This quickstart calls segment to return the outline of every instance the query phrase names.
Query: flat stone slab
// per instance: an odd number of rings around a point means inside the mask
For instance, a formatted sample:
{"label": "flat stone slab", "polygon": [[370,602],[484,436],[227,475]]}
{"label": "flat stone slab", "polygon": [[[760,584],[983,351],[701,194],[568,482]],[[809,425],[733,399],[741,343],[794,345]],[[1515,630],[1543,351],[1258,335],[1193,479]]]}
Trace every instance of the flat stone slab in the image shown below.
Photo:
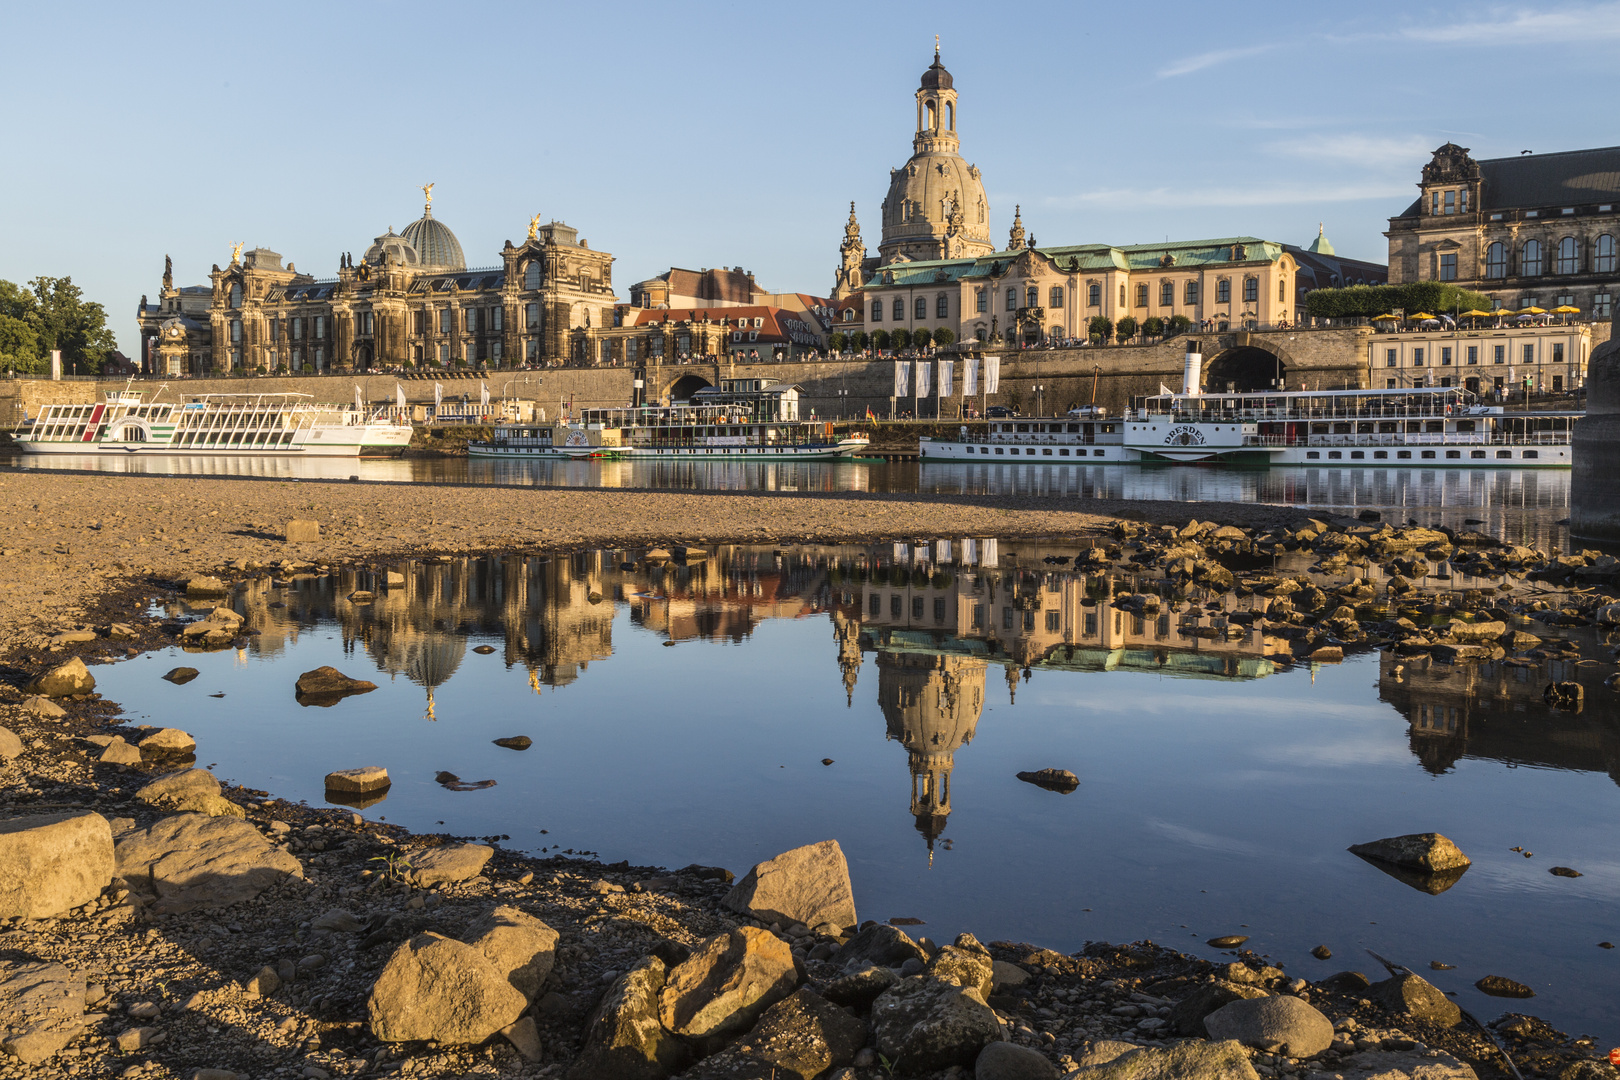
{"label": "flat stone slab", "polygon": [[60,964],[38,962],[0,961],[0,1050],[26,1064],[35,1064],[48,1060],[85,1030],[84,1016],[86,980]]}
{"label": "flat stone slab", "polygon": [[0,917],[48,918],[95,899],[111,881],[114,870],[111,825],[100,814],[88,811],[24,816],[0,821]]}
{"label": "flat stone slab", "polygon": [[366,766],[357,768],[335,771],[325,775],[325,787],[327,791],[345,793],[365,793],[386,789],[392,784],[385,766]]}
{"label": "flat stone slab", "polygon": [[414,853],[410,857],[413,875],[418,884],[424,886],[465,881],[477,876],[493,855],[494,850],[491,846],[472,844],[453,844]]}
{"label": "flat stone slab", "polygon": [[132,887],[156,898],[156,913],[179,913],[205,908],[219,907],[251,898],[287,878],[303,878],[303,868],[296,858],[267,841],[252,824],[232,817],[211,817],[199,814],[180,814],[160,820],[146,829],[132,830],[121,837],[115,847],[118,872]]}

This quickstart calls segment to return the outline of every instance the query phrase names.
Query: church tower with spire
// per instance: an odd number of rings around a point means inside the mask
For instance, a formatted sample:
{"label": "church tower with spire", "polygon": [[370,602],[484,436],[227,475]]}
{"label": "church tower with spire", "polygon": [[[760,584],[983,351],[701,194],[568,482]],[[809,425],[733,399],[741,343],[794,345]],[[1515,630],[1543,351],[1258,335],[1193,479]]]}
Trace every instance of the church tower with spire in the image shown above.
{"label": "church tower with spire", "polygon": [[864,283],[863,264],[866,250],[862,241],[853,200],[850,205],[850,214],[844,230],[844,239],[840,245],[841,265],[835,276],[835,286],[831,297],[838,301],[859,290]]}

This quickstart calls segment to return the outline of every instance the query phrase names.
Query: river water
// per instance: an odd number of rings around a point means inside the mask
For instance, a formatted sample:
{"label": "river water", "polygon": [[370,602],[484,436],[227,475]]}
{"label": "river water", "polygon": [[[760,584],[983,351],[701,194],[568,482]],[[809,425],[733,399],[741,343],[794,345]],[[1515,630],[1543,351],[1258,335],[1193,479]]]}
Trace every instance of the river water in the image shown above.
{"label": "river water", "polygon": [[[1611,667],[1546,656],[1458,668],[1373,653],[1336,665],[1290,664],[1284,641],[1184,620],[1183,600],[1142,621],[1108,606],[1108,593],[1154,587],[1153,582],[1066,571],[1076,543],[975,539],[909,545],[721,548],[688,562],[648,563],[639,550],[401,562],[404,584],[385,589],[367,572],[246,582],[230,600],[253,633],[242,650],[161,653],[97,669],[98,688],[135,722],[181,726],[198,738],[200,763],[237,782],[321,805],[328,770],[386,765],[394,786],[361,812],[418,830],[491,837],[531,853],[595,853],[605,862],[724,865],[736,872],[789,847],[835,837],[847,853],[861,918],[923,918],[922,932],[943,941],[962,930],[1073,951],[1088,941],[1150,939],[1215,958],[1207,938],[1237,933],[1295,974],[1315,979],[1345,968],[1381,975],[1366,949],[1419,970],[1485,1021],[1511,1008],[1540,1014],[1559,1027],[1620,1044],[1620,953],[1597,944],[1620,939],[1620,700],[1599,681]],[[1426,830],[1446,833],[1474,860],[1466,874],[1437,894],[1412,886],[1345,851],[1352,843]],[[380,688],[324,708],[294,703],[297,674],[327,663]],[[1541,701],[1545,684],[1568,678],[1587,683],[1584,710],[1555,713]],[[1608,659],[1596,629],[1535,625],[1536,635]],[[1020,782],[1015,773],[1046,767],[1073,770],[1081,786],[1065,795]],[[1534,987],[1527,1003],[1486,998],[1472,983],[1494,973]],[[1412,474],[1412,490],[1473,489],[1475,475]],[[465,792],[434,782],[440,770],[495,785]],[[1098,483],[1178,483],[1114,469]],[[202,673],[179,687],[158,677],[180,663]],[[535,740],[521,753],[491,743],[518,734]],[[1304,574],[1303,560],[1287,555],[1276,570]],[[177,621],[196,614],[178,601],[167,610]]]}

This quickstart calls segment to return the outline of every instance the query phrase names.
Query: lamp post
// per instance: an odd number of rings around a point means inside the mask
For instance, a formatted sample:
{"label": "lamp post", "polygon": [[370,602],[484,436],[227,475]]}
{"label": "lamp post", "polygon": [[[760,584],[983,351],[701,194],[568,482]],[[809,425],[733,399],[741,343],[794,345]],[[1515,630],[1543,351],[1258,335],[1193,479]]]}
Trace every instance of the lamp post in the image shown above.
{"label": "lamp post", "polygon": [[839,388],[835,392],[839,400],[838,413],[840,420],[847,419],[847,397],[849,392],[847,388]]}

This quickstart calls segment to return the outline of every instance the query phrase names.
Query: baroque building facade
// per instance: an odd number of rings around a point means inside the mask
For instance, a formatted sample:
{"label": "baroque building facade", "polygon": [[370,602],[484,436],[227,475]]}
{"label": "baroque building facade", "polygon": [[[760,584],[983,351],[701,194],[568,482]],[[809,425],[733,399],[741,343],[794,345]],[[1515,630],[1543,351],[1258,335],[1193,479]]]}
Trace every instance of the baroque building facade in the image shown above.
{"label": "baroque building facade", "polygon": [[1421,173],[1418,199],[1388,223],[1390,282],[1447,281],[1487,294],[1499,308],[1570,306],[1593,319],[1609,319],[1620,273],[1620,147],[1475,160],[1467,149],[1450,142],[1436,149]]}
{"label": "baroque building facade", "polygon": [[568,224],[531,219],[524,244],[505,243],[497,264],[469,269],[456,235],[432,214],[430,184],[423,215],[396,235],[392,228],[375,238],[360,260],[341,255],[336,277],[320,278],[300,272],[272,249],[234,246],[228,266],[213,265],[208,286],[175,289],[168,261],[157,305],[142,300],[137,317],[142,338],[142,370],[155,374],[288,370],[312,372],[407,366],[436,367],[562,363],[573,354],[575,329],[612,324],[616,302],[611,281],[613,256],[593,249]]}

